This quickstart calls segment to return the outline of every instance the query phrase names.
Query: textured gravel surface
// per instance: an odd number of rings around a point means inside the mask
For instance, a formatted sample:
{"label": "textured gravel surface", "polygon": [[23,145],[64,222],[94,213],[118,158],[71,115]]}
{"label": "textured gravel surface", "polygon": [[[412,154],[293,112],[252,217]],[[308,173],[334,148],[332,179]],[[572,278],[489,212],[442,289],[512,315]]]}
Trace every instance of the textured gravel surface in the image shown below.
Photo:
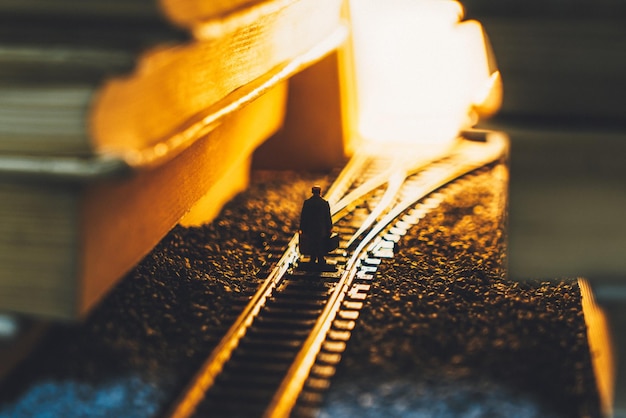
{"label": "textured gravel surface", "polygon": [[401,241],[395,258],[382,264],[336,375],[322,413],[326,417],[360,416],[367,417],[591,417],[600,415],[578,286],[576,280],[535,281],[517,282],[506,279],[504,202],[500,198],[506,194],[506,178],[501,166],[446,191],[440,207],[417,224]]}
{"label": "textured gravel surface", "polygon": [[[595,416],[595,396],[578,290],[574,281],[516,283],[505,280],[502,186],[507,183],[486,172],[481,179],[448,193],[440,210],[424,219],[401,241],[397,259],[382,265],[328,397],[323,414],[327,416],[506,417],[585,416]],[[327,185],[329,175],[256,172],[251,189],[230,202],[216,221],[201,228],[175,228],[111,293],[83,324],[59,326],[40,348],[0,386],[0,417],[157,417],[224,334],[238,308],[259,285],[271,243],[288,239],[295,231],[299,211],[313,181]]]}
{"label": "textured gravel surface", "polygon": [[215,346],[232,322],[236,312],[262,281],[257,276],[271,260],[267,260],[267,249],[272,243],[290,238],[297,229],[297,222],[303,200],[310,195],[310,187],[315,182],[327,187],[329,176],[312,174],[255,172],[250,190],[231,201],[214,222],[199,228],[176,227],[162,241],[133,271],[129,273],[82,325],[57,326],[54,332],[30,358],[0,385],[0,417],[146,417],[157,416]]}

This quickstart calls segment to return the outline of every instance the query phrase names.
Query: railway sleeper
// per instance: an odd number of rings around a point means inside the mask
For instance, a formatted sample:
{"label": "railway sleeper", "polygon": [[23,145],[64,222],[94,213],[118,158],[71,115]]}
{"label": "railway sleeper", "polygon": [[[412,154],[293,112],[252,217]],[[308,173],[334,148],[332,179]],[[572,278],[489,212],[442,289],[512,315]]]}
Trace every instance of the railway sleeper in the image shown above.
{"label": "railway sleeper", "polygon": [[310,372],[311,375],[318,378],[325,378],[329,379],[333,377],[335,373],[336,370],[334,366],[328,365],[323,365],[315,364],[312,368]]}
{"label": "railway sleeper", "polygon": [[262,416],[265,406],[264,404],[258,405],[253,404],[237,405],[237,400],[231,400],[232,404],[222,404],[206,406],[198,410],[194,417],[245,417]]}
{"label": "railway sleeper", "polygon": [[241,341],[239,347],[250,350],[272,350],[281,351],[287,353],[296,352],[301,347],[303,342],[301,339],[275,340],[255,338],[253,339],[244,337]]}
{"label": "railway sleeper", "polygon": [[[193,416],[196,417],[247,417],[262,416],[265,406],[263,405],[252,405],[248,404],[244,405],[238,405],[220,404],[218,405],[212,405],[200,408]],[[232,399],[233,404],[237,402]]]}
{"label": "railway sleeper", "polygon": [[285,282],[279,288],[278,292],[282,294],[291,295],[295,297],[300,297],[311,298],[309,297],[325,298],[332,287],[334,280],[330,280],[327,278],[318,276],[311,278],[307,278],[295,280],[292,279]]}
{"label": "railway sleeper", "polygon": [[269,370],[254,367],[250,368],[241,368],[233,369],[229,368],[223,371],[215,380],[215,384],[224,385],[224,387],[233,386],[237,386],[243,388],[253,388],[260,385],[265,386],[278,386],[288,372],[289,363],[276,364],[276,370]]}
{"label": "railway sleeper", "polygon": [[314,279],[311,279],[299,281],[300,282],[291,281],[274,292],[274,295],[280,296],[284,298],[291,298],[299,300],[302,299],[313,299],[322,300],[327,299],[329,294],[335,286],[335,281],[326,280],[322,278],[318,278]]}
{"label": "railway sleeper", "polygon": [[250,336],[251,338],[255,338],[258,336],[263,336],[267,338],[287,338],[285,337],[306,338],[309,334],[309,329],[284,329],[272,327],[273,328],[268,328],[256,326],[254,324],[246,331],[246,336]]}
{"label": "railway sleeper", "polygon": [[296,404],[296,405],[292,411],[290,416],[293,418],[306,418],[315,417],[319,415],[319,406],[315,406],[305,405]]}
{"label": "railway sleeper", "polygon": [[341,354],[337,353],[332,353],[322,351],[322,352],[318,353],[317,357],[316,358],[316,363],[319,364],[337,365],[340,361],[341,359]]}
{"label": "railway sleeper", "polygon": [[294,357],[293,351],[255,351],[239,347],[231,357],[231,361],[249,362],[254,361],[271,363],[269,362],[279,362],[292,361]]}
{"label": "railway sleeper", "polygon": [[239,369],[244,369],[255,370],[255,372],[263,374],[266,373],[270,375],[275,374],[286,373],[285,363],[286,365],[288,360],[292,358],[286,356],[280,361],[274,361],[260,360],[257,358],[252,358],[244,356],[240,356],[232,359],[229,363],[232,362],[232,367]]}
{"label": "railway sleeper", "polygon": [[312,264],[305,262],[298,266],[298,270],[291,272],[285,276],[284,285],[292,284],[291,285],[305,284],[313,287],[325,285],[329,280],[328,279],[333,277],[334,269],[330,269],[330,267],[335,267],[329,264],[325,265],[329,268],[324,270],[320,269],[314,270],[310,268]]}
{"label": "railway sleeper", "polygon": [[338,330],[330,329],[328,332],[327,337],[329,340],[336,341],[347,341],[349,340],[351,336],[351,332],[346,330]]}
{"label": "railway sleeper", "polygon": [[305,405],[320,405],[323,401],[323,394],[318,392],[310,392],[306,391],[301,393],[299,397],[298,402],[301,402]]}
{"label": "railway sleeper", "polygon": [[223,372],[229,374],[216,380],[214,386],[215,389],[228,390],[242,393],[243,392],[254,392],[259,388],[277,388],[282,381],[287,371],[280,375],[265,375],[261,374],[255,375],[248,372],[242,374]]}
{"label": "railway sleeper", "polygon": [[325,287],[321,289],[307,286],[303,288],[297,288],[295,286],[289,287],[282,288],[277,291],[274,291],[274,295],[279,295],[282,297],[288,297],[295,300],[303,299],[306,300],[310,300],[314,299],[321,300],[327,299],[331,289]]}
{"label": "railway sleeper", "polygon": [[317,319],[297,320],[293,318],[275,317],[265,317],[259,316],[254,320],[254,325],[258,327],[270,328],[289,329],[303,329],[310,330],[314,325]]}
{"label": "railway sleeper", "polygon": [[282,335],[294,337],[299,337],[308,335],[316,321],[311,320],[306,322],[306,324],[290,323],[284,325],[280,323],[276,323],[272,321],[260,321],[256,320],[252,325],[247,332],[247,335],[252,336],[258,334],[273,335],[280,336]]}
{"label": "railway sleeper", "polygon": [[262,385],[279,383],[284,377],[287,372],[289,363],[284,363],[280,364],[258,365],[247,364],[243,364],[225,369],[215,380],[215,385],[234,386],[239,386],[245,388],[257,385]]}
{"label": "railway sleeper", "polygon": [[331,382],[329,379],[322,378],[309,376],[309,377],[306,381],[304,386],[304,390],[308,391],[317,392],[324,392],[330,388]]}
{"label": "railway sleeper", "polygon": [[296,284],[300,283],[303,284],[311,284],[318,283],[321,285],[328,286],[334,284],[339,281],[343,273],[343,268],[337,268],[338,263],[331,259],[329,260],[325,268],[317,269],[311,268],[311,265],[306,262],[300,264],[292,274],[297,278],[295,279],[291,279],[290,282]]}
{"label": "railway sleeper", "polygon": [[287,310],[299,310],[303,309],[312,310],[317,310],[322,309],[326,304],[326,300],[317,298],[309,300],[295,300],[295,301],[290,298],[281,297],[281,294],[269,301],[267,307],[272,308]]}
{"label": "railway sleeper", "polygon": [[[265,409],[274,393],[277,388],[270,387],[257,386],[248,390],[233,390],[233,388],[220,386],[214,386],[207,392],[205,397],[206,407],[211,406],[205,409],[216,412],[219,410],[235,411],[256,410],[260,408]],[[217,416],[212,413],[207,416]]]}
{"label": "railway sleeper", "polygon": [[275,307],[267,307],[260,312],[259,317],[286,317],[284,316],[290,317],[294,319],[316,319],[320,315],[322,308],[312,309],[301,308],[299,309],[286,309]]}

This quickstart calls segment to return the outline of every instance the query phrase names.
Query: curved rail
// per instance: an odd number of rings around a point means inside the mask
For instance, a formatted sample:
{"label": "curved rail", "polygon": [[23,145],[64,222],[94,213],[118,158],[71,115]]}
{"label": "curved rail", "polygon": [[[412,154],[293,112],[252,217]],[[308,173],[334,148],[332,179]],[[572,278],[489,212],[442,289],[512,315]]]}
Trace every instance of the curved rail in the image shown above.
{"label": "curved rail", "polygon": [[[399,216],[426,196],[444,185],[480,167],[502,158],[507,152],[507,141],[495,134],[487,136],[484,142],[460,140],[445,157],[433,163],[425,159],[415,162],[400,156],[376,167],[364,179],[362,174],[377,164],[375,156],[360,156],[347,166],[327,195],[334,209],[333,222],[339,221],[350,213],[363,201],[374,205],[364,221],[352,226],[355,231],[342,238],[341,252],[349,251],[350,255],[343,266],[337,266],[339,278],[304,341],[295,355],[264,413],[265,417],[279,417],[288,416],[296,404],[297,400],[336,319],[344,302],[354,285],[355,277],[366,275],[373,270],[366,267],[369,251],[380,244],[381,236]],[[192,414],[231,357],[267,302],[275,294],[288,273],[297,268],[299,257],[297,235],[293,236],[285,251],[272,271],[200,370],[169,415],[173,417],[187,417]],[[369,290],[369,285],[361,285],[360,289]]]}
{"label": "curved rail", "polygon": [[[263,417],[288,417],[295,404],[322,344],[341,303],[359,269],[359,260],[367,256],[368,249],[375,239],[396,219],[411,206],[430,193],[444,185],[482,166],[501,158],[508,145],[503,137],[493,136],[490,140],[478,146],[474,143],[461,143],[450,159],[459,159],[444,169],[443,165],[428,173],[420,182],[407,186],[403,178],[404,186],[409,189],[405,196],[394,205],[389,204],[390,196],[386,195],[371,215],[378,214],[387,208],[387,214],[372,226],[367,235],[359,241],[351,256],[341,280],[336,287],[316,325],[295,360]],[[353,244],[368,225],[363,225],[348,243]],[[394,196],[403,186],[388,188]],[[373,223],[374,216],[370,216],[367,221]]]}

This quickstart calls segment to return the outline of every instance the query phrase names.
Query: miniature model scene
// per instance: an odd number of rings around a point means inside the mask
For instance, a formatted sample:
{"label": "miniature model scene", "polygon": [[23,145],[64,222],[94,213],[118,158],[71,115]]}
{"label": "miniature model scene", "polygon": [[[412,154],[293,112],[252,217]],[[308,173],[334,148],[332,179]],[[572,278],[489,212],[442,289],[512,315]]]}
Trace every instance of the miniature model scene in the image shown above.
{"label": "miniature model scene", "polygon": [[91,1],[85,3],[0,0],[3,37],[0,41],[0,401],[0,418],[260,418],[626,418],[626,362],[612,352],[626,347],[625,196],[626,106],[619,92],[625,90],[626,5],[612,0],[563,7],[564,1],[512,2],[437,0],[169,0]]}
{"label": "miniature model scene", "polygon": [[[395,224],[389,239],[405,233],[398,241],[393,259],[383,258],[377,273],[371,256],[363,259],[363,267],[331,331],[333,337],[318,356],[324,362],[315,365],[307,388],[325,401],[312,404],[322,417],[384,416],[525,417],[601,417],[577,284],[569,280],[518,283],[505,279],[505,216],[502,195],[506,186],[505,168],[497,164],[437,195],[425,205],[438,207],[422,216],[423,207],[416,206],[409,217],[420,218],[418,225]],[[199,228],[175,228],[80,326],[59,326],[25,362],[4,380],[0,389],[0,417],[61,416],[65,417],[102,416],[151,417],[167,416],[195,375],[203,370],[203,363],[226,336],[244,307],[254,298],[300,224],[301,200],[313,183],[328,187],[332,179],[292,173],[258,172],[250,188],[228,204],[214,222]],[[278,388],[280,382],[270,370],[285,370],[279,358],[295,356],[296,330],[310,322],[312,311],[334,289],[334,278],[295,270],[286,276],[279,292],[296,296],[297,303],[272,295],[267,313],[260,313],[259,321],[238,344],[254,348],[249,359],[237,351],[229,355],[239,363],[222,365],[223,373],[196,403],[194,416],[260,416],[271,400],[256,404],[263,388]],[[260,331],[273,330],[265,337]]]}

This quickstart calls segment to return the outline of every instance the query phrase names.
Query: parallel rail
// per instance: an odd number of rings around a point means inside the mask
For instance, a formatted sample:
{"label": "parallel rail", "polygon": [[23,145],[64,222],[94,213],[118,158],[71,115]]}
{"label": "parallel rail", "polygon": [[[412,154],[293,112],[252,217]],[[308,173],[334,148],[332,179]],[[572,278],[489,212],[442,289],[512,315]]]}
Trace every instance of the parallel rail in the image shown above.
{"label": "parallel rail", "polygon": [[332,205],[334,226],[341,239],[340,248],[329,255],[332,267],[319,270],[308,269],[299,254],[297,234],[291,239],[269,275],[168,414],[172,417],[208,416],[254,416],[277,417],[314,415],[344,350],[382,257],[393,257],[393,247],[403,234],[438,204],[436,190],[481,167],[506,157],[507,141],[496,134],[482,136],[480,141],[460,140],[442,156],[423,158],[414,156],[372,153],[357,156],[343,171],[326,196]]}

